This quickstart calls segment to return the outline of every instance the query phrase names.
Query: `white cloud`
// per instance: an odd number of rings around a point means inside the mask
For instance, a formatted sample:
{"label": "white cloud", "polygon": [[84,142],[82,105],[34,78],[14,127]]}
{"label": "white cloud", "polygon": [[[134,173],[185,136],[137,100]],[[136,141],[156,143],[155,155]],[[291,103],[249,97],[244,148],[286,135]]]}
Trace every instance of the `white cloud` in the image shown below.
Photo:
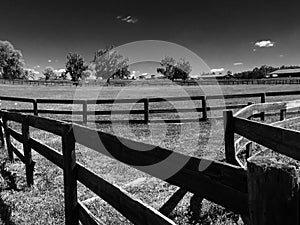
{"label": "white cloud", "polygon": [[24,69],[28,71],[29,71],[36,75],[39,75],[40,73],[40,72],[33,69],[27,68]]}
{"label": "white cloud", "polygon": [[223,72],[226,70],[223,68],[218,68],[214,69],[211,69],[212,74],[213,73],[218,73]]}
{"label": "white cloud", "polygon": [[258,49],[253,49],[253,52],[256,52],[257,50]]}
{"label": "white cloud", "polygon": [[232,64],[235,66],[240,66],[244,64],[243,62],[237,62]]}
{"label": "white cloud", "polygon": [[37,65],[33,68],[40,68],[40,65]]}
{"label": "white cloud", "polygon": [[261,48],[267,48],[274,47],[275,44],[276,43],[270,40],[261,40],[263,41],[259,41],[255,43],[255,46]]}
{"label": "white cloud", "polygon": [[116,17],[117,19],[122,21],[125,22],[129,23],[133,23],[133,24],[138,22],[138,18],[137,18],[129,15],[123,16],[120,15]]}
{"label": "white cloud", "polygon": [[49,58],[48,63],[51,63],[53,61],[50,59]]}
{"label": "white cloud", "polygon": [[281,54],[281,55],[278,56],[281,58],[283,58],[285,56]]}
{"label": "white cloud", "polygon": [[54,70],[55,73],[62,73],[66,71],[65,69],[57,69],[59,70]]}

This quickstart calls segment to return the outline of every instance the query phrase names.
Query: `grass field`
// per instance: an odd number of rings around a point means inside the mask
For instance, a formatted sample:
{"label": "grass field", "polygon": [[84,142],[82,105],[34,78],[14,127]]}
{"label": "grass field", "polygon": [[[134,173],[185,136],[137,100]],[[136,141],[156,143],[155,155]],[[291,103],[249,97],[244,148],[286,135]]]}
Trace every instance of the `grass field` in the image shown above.
{"label": "grass field", "polygon": [[[35,179],[35,186],[28,189],[25,184],[25,173],[24,166],[18,161],[11,163],[7,162],[6,152],[1,152],[1,173],[4,178],[1,183],[0,214],[1,220],[0,224],[63,224],[63,186],[62,171],[56,166],[39,155],[34,153],[33,157],[36,162]],[[223,143],[223,122],[218,120],[209,122],[178,124],[124,125],[120,124],[113,127],[106,125],[96,126],[100,130],[128,138],[153,144],[186,154],[197,156],[213,157],[219,160],[224,160]],[[39,98],[85,99],[106,98],[115,98],[119,95],[123,98],[136,98],[152,96],[166,97],[171,96],[180,96],[184,94],[192,96],[207,94],[221,94],[248,93],[274,91],[298,90],[299,85],[278,85],[274,86],[254,85],[225,86],[189,87],[157,86],[146,86],[125,88],[117,87],[85,87],[81,88],[69,87],[50,87],[8,86],[0,86],[0,95]],[[105,179],[121,187],[150,205],[158,209],[177,188],[147,175],[117,161],[101,155],[96,152],[77,144],[77,160]],[[96,215],[107,224],[130,224],[127,220],[100,199],[79,184],[78,196],[87,206]],[[205,200],[202,207],[201,217],[198,224],[242,224],[239,217],[219,206]],[[189,213],[188,206],[191,195],[187,195],[171,215],[172,219],[179,224],[197,224],[192,219]],[[44,143],[59,150],[61,149],[61,139],[50,134],[32,129],[32,136],[40,140]],[[246,103],[250,101],[258,101],[258,99],[238,99],[230,102],[233,103],[237,102]],[[297,95],[269,100],[285,100],[298,99]],[[2,106],[21,107],[10,103],[2,102]],[[15,173],[15,184],[8,179]],[[21,144],[16,144],[21,150]],[[182,107],[186,106],[183,101]]]}

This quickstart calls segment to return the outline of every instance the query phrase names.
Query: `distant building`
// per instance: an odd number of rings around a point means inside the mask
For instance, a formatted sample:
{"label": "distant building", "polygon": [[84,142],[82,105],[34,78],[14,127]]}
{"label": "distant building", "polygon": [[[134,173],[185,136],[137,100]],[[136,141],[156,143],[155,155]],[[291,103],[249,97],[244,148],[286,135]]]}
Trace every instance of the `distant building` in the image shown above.
{"label": "distant building", "polygon": [[266,75],[266,78],[285,77],[300,77],[300,69],[280,69]]}

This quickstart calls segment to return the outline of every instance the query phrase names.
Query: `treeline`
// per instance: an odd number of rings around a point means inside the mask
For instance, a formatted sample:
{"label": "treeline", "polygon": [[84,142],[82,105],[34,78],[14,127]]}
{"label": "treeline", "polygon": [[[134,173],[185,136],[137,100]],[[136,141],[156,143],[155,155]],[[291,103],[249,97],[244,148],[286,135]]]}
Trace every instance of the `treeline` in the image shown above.
{"label": "treeline", "polygon": [[275,67],[264,65],[259,68],[257,67],[255,68],[251,71],[247,71],[233,74],[234,77],[240,79],[259,79],[267,77],[267,75],[277,70],[282,69],[295,69],[300,68],[300,66],[287,66]]}
{"label": "treeline", "polygon": [[[43,72],[42,80],[71,80],[75,82],[90,77],[105,79],[107,80],[116,78],[121,79],[128,79],[131,75],[128,64],[129,59],[118,53],[112,45],[103,49],[100,49],[95,52],[93,58],[90,62],[86,62],[82,56],[76,53],[69,53],[66,58],[65,68],[59,70],[59,72],[51,67],[46,67]],[[0,41],[0,78],[7,79],[35,79],[36,75],[33,70],[24,68],[25,63],[24,62],[23,57],[20,51],[15,49],[11,43],[7,41]],[[189,62],[182,58],[177,62],[171,57],[167,56],[161,60],[161,67],[157,68],[157,72],[163,74],[165,78],[173,80],[176,79],[181,79],[186,80],[191,72],[191,66]]]}

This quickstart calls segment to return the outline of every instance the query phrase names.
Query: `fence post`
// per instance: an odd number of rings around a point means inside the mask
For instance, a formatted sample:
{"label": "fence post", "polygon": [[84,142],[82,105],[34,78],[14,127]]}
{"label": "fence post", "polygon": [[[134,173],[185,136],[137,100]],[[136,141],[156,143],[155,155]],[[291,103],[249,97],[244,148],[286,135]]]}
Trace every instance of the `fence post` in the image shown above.
{"label": "fence post", "polygon": [[[266,93],[261,93],[261,103],[266,103]],[[260,117],[261,117],[261,121],[264,121],[265,119],[265,112],[261,112]]]}
{"label": "fence post", "polygon": [[203,117],[202,119],[205,121],[207,121],[208,117],[207,116],[207,97],[205,96],[203,96],[202,101],[202,111],[203,109],[202,113]]}
{"label": "fence post", "polygon": [[62,137],[62,147],[64,167],[63,169],[64,173],[64,183],[65,217],[65,225],[78,225],[79,223],[77,208],[78,203],[77,200],[77,181],[75,168],[76,164],[75,149],[75,140],[73,132],[70,125],[69,131],[65,133]]}
{"label": "fence post", "polygon": [[38,116],[38,108],[37,101],[35,98],[33,101],[33,111],[35,116]]}
{"label": "fence post", "polygon": [[150,99],[146,98],[144,100],[144,123],[147,124],[149,123],[149,100]]}
{"label": "fence post", "polygon": [[280,121],[283,121],[285,119],[286,115],[286,109],[281,109],[280,112]]}
{"label": "fence post", "polygon": [[11,142],[10,133],[8,131],[8,125],[7,116],[6,112],[3,116],[3,125],[5,136],[6,143],[7,147],[9,160],[12,162],[13,160],[14,162],[14,156],[13,151],[11,146]]}
{"label": "fence post", "polygon": [[235,154],[234,134],[233,117],[233,112],[229,110],[225,111],[223,111],[224,125],[224,132],[225,148],[225,152],[226,162],[231,163],[229,164],[239,165],[236,159]]}
{"label": "fence post", "polygon": [[252,153],[253,149],[253,142],[251,142],[247,144],[246,147],[246,153],[245,151],[246,155],[245,153],[246,157],[245,155],[246,159],[250,157]]}
{"label": "fence post", "polygon": [[262,156],[258,156],[247,161],[248,186],[248,192],[249,210],[251,225],[279,225],[283,224],[290,225],[299,224],[299,186],[297,176],[297,172],[294,166],[290,166],[283,163],[278,163],[274,160]]}
{"label": "fence post", "polygon": [[87,123],[87,100],[84,100],[83,103],[83,124],[86,125]]}
{"label": "fence post", "polygon": [[[0,148],[3,147],[4,147],[4,136],[2,128],[3,124],[3,118],[2,120],[2,124],[1,124],[0,125],[0,141],[1,143]],[[1,122],[0,120],[0,124]]]}
{"label": "fence post", "polygon": [[22,126],[23,145],[24,156],[25,156],[26,161],[25,165],[26,169],[26,175],[27,185],[30,186],[34,184],[33,177],[34,167],[34,163],[32,159],[31,149],[30,142],[29,122],[29,121],[28,117],[27,115],[23,117]]}

